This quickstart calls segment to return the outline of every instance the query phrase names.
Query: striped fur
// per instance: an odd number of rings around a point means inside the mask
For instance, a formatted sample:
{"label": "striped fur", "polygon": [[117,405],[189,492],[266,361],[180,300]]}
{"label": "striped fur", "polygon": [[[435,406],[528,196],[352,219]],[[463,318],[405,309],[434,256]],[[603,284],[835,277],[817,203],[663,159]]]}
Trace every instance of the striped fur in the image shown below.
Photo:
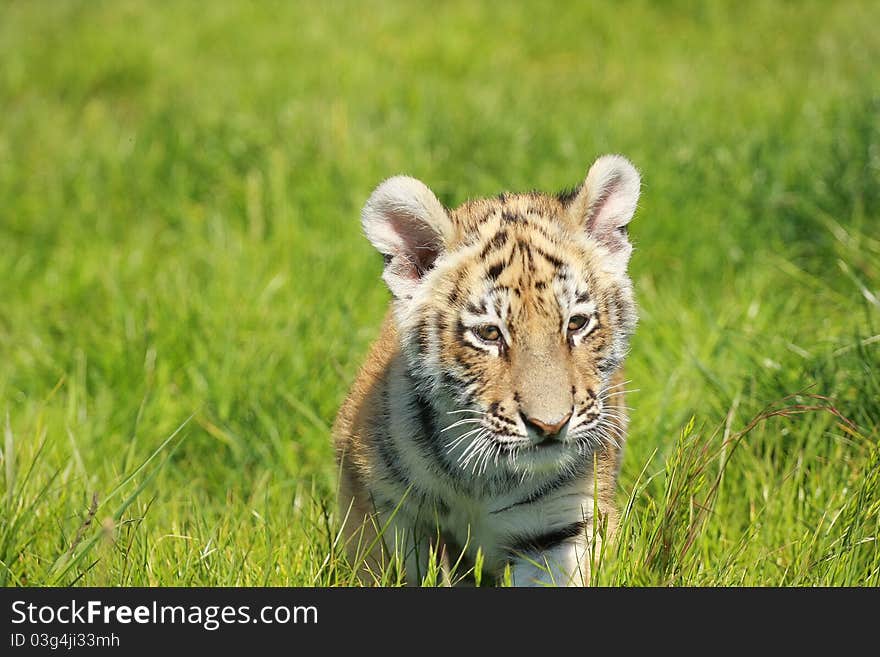
{"label": "striped fur", "polygon": [[597,159],[580,188],[566,195],[510,194],[469,202],[454,210],[445,210],[426,186],[411,178],[395,177],[380,185],[365,206],[362,218],[366,235],[386,259],[384,278],[394,297],[381,332],[338,415],[333,431],[340,470],[340,505],[349,553],[369,573],[396,551],[404,560],[408,582],[417,583],[425,572],[429,552],[447,563],[473,564],[479,548],[484,557],[484,571],[499,577],[509,565],[515,585],[586,583],[591,550],[600,520],[609,537],[617,522],[614,493],[627,426],[621,369],[636,322],[636,309],[626,268],[631,249],[625,230],[638,202],[639,176],[629,162],[617,155]]}

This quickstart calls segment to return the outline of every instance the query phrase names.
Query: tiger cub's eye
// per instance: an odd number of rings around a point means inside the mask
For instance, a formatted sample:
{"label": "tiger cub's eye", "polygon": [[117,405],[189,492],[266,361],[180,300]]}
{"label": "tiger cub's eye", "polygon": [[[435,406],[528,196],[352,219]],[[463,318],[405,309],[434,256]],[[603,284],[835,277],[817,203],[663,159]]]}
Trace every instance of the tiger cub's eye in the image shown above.
{"label": "tiger cub's eye", "polygon": [[586,325],[588,321],[588,317],[584,315],[574,315],[569,319],[568,326],[568,331],[573,332],[577,331],[581,329]]}
{"label": "tiger cub's eye", "polygon": [[473,329],[477,336],[481,339],[487,342],[495,342],[501,339],[501,334],[500,329],[494,325],[479,325]]}

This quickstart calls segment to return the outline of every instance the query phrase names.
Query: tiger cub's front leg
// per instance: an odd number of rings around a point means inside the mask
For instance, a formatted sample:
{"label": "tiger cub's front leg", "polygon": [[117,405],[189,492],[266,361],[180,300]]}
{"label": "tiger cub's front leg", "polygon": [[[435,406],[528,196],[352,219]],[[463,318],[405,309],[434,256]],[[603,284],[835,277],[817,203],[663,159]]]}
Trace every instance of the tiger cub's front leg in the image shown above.
{"label": "tiger cub's front leg", "polygon": [[[590,541],[587,537],[590,530],[580,523],[576,535],[563,538],[551,545],[535,546],[517,552],[516,556],[510,561],[510,584],[514,586],[586,586],[590,580],[590,560],[592,552]],[[564,528],[562,532],[572,533],[571,528]]]}
{"label": "tiger cub's front leg", "polygon": [[[580,520],[553,530],[544,535],[520,542],[511,552],[512,557],[509,562],[511,585],[516,586],[586,586],[590,584],[591,572],[594,562],[601,557],[606,541],[612,541],[618,524],[618,513],[607,499],[607,495],[601,495],[597,505],[588,499],[580,508]],[[590,508],[597,514],[593,517]]]}
{"label": "tiger cub's front leg", "polygon": [[511,584],[518,587],[539,586],[586,586],[589,582],[590,560],[590,546],[585,536],[577,536],[565,540],[553,547],[522,553],[510,562]]}

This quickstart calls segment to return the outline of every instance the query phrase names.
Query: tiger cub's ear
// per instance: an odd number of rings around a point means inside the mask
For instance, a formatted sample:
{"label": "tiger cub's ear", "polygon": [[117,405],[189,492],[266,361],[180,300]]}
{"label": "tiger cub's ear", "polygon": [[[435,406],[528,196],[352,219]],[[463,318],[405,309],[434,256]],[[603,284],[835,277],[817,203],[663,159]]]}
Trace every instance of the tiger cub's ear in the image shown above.
{"label": "tiger cub's ear", "polygon": [[361,219],[364,232],[372,244],[386,258],[383,278],[394,296],[399,299],[410,297],[425,273],[431,269],[436,259],[444,250],[452,235],[453,225],[445,209],[430,189],[419,180],[406,176],[395,176],[385,181],[376,188],[362,210]]}
{"label": "tiger cub's ear", "polygon": [[632,249],[627,236],[626,227],[635,212],[640,192],[640,177],[634,166],[625,158],[619,155],[604,155],[596,160],[590,169],[584,182],[568,207],[574,221],[609,250],[614,268],[625,271]]}

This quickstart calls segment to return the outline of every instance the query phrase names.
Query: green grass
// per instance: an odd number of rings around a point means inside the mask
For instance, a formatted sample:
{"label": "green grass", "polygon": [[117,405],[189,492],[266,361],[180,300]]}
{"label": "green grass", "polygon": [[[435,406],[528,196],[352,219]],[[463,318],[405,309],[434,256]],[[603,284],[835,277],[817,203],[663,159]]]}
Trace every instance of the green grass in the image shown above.
{"label": "green grass", "polygon": [[379,279],[381,260],[359,233],[358,210],[380,179],[402,171],[424,179],[447,205],[504,190],[556,190],[578,183],[597,154],[621,151],[641,168],[645,190],[631,231],[637,247],[631,266],[642,314],[627,368],[634,409],[619,496],[626,513],[617,547],[601,557],[595,582],[634,585],[880,585],[880,50],[880,8],[870,2],[728,3],[573,3],[551,10],[504,3],[336,3],[320,12],[310,3],[0,2],[0,411],[3,427],[0,514],[0,583],[7,585],[327,585],[351,583],[351,571],[339,557],[329,425],[384,314],[388,294]]}

